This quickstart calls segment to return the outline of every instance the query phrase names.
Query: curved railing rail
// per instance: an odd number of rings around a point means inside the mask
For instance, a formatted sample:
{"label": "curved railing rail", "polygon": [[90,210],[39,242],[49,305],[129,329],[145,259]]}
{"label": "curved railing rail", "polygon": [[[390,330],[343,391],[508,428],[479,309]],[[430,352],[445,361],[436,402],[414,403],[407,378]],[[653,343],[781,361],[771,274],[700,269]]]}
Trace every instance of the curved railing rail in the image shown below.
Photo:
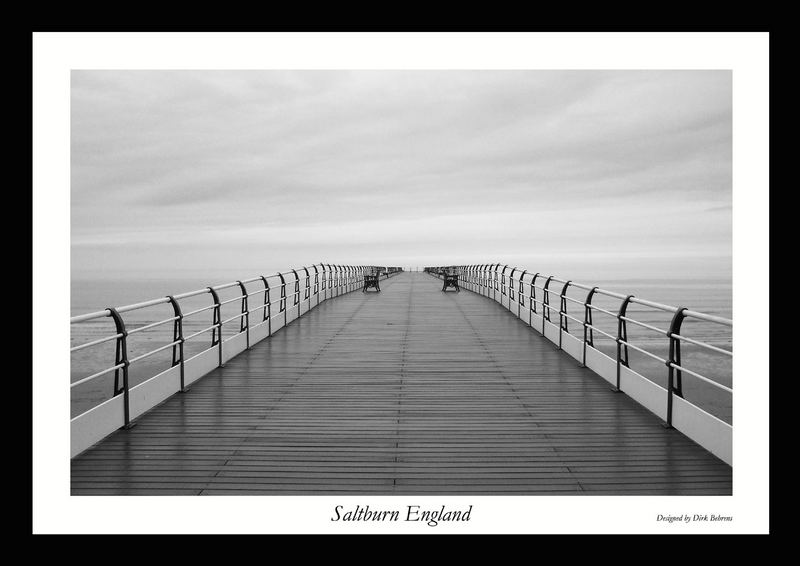
{"label": "curved railing rail", "polygon": [[[190,384],[261,340],[266,338],[326,300],[361,288],[364,273],[378,267],[322,264],[316,264],[266,276],[259,276],[129,305],[114,307],[72,317],[71,325],[110,318],[114,325],[114,333],[70,347],[70,354],[110,342],[114,342],[114,362],[101,370],[73,381],[69,386],[72,390],[113,372],[114,382],[111,398],[71,419],[73,457],[118,428],[131,428],[134,419],[176,392],[184,392]],[[129,336],[172,324],[172,341],[132,357],[128,355]],[[171,367],[134,386],[129,381],[129,367],[168,349],[172,354]],[[167,305],[171,307],[172,316],[133,328],[126,324],[125,314]],[[187,319],[212,311],[212,324],[186,335],[185,331]],[[209,347],[186,360],[185,347],[188,341],[197,340],[211,331]],[[182,301],[205,296],[210,299],[210,304],[186,311],[182,307]],[[237,302],[241,305],[237,313],[223,320],[222,306]],[[403,270],[395,267],[379,267],[379,273],[387,278]],[[221,299],[219,292],[236,289],[240,291],[231,298]],[[237,324],[236,330],[225,336],[226,330],[233,324]]]}
{"label": "curved railing rail", "polygon": [[[732,328],[732,320],[680,307],[671,306],[536,272],[495,263],[491,264],[426,267],[423,271],[440,278],[446,273],[457,273],[462,287],[500,302],[535,329],[580,362],[608,380],[616,391],[624,391],[662,418],[666,427],[676,427],[731,465],[732,426],[685,399],[683,393],[683,379],[685,373],[732,397],[733,389],[685,366],[681,356],[681,344],[690,344],[714,355],[732,359],[733,351],[680,334],[684,321],[691,320]],[[630,368],[629,348],[664,365],[666,373],[666,387],[662,387]],[[663,357],[628,339],[628,324],[662,335],[667,341],[667,356]],[[631,304],[670,314],[670,323],[666,329],[635,319],[628,311]],[[594,344],[596,332],[616,344],[616,352],[613,358],[601,352]],[[615,321],[616,330],[614,334],[601,330],[595,321],[595,315],[610,317]],[[618,302],[616,312],[592,303],[599,295]],[[587,292],[582,299],[568,296],[569,289],[578,289]],[[570,320],[582,330],[577,335],[569,330]],[[571,303],[578,311],[578,316],[568,308]]]}

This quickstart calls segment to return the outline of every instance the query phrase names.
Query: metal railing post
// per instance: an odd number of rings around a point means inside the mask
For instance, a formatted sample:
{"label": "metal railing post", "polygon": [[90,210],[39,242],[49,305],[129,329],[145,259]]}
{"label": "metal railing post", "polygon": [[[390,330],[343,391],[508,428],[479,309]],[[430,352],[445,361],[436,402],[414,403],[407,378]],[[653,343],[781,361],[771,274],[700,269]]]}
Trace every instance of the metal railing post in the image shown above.
{"label": "metal railing post", "polygon": [[299,304],[300,300],[300,282],[299,284],[300,279],[298,274],[295,269],[292,269],[292,273],[294,274],[295,278],[295,287],[293,297],[293,306],[297,306],[297,319],[300,315],[300,308]]}
{"label": "metal railing post", "polygon": [[173,342],[178,342],[172,346],[172,368],[180,364],[180,392],[185,392],[185,374],[184,351],[183,322],[183,316],[181,308],[177,300],[172,295],[166,296],[173,308],[174,316],[177,317],[173,324]]}
{"label": "metal railing post", "polygon": [[547,279],[543,288],[543,321],[545,317],[548,322],[552,321],[551,320],[550,316],[550,296],[549,285],[553,277],[551,274]]}
{"label": "metal railing post", "polygon": [[616,370],[616,384],[614,391],[621,391],[621,366],[628,367],[629,363],[628,357],[627,336],[627,328],[626,321],[622,318],[626,316],[626,311],[631,299],[635,296],[629,294],[623,301],[620,307],[617,317],[618,322],[617,343]]}
{"label": "metal railing post", "polygon": [[[116,360],[115,365],[122,365],[122,367],[115,370],[115,389],[114,396],[123,393],[124,429],[129,429],[136,425],[130,421],[130,406],[129,363],[127,349],[127,338],[128,334],[123,320],[121,316],[115,308],[107,308],[115,324],[116,330],[116,334],[120,335],[116,342]],[[122,371],[122,389],[118,389],[119,374],[120,368]]]}
{"label": "metal railing post", "polygon": [[546,281],[543,287],[542,314],[542,335],[545,336],[546,326],[546,322],[550,322],[550,296],[549,285],[551,281],[553,276],[549,276]]}
{"label": "metal railing post", "polygon": [[316,303],[315,307],[319,305],[319,292],[320,288],[319,281],[319,271],[315,263],[312,267],[313,267],[315,272],[314,282],[313,293],[316,298]]}
{"label": "metal railing post", "polygon": [[511,304],[514,300],[514,281],[513,276],[517,268],[516,269],[516,265],[511,271],[508,282],[508,307],[510,311],[510,307],[511,309]]}
{"label": "metal railing post", "polygon": [[586,367],[587,344],[593,347],[593,330],[590,325],[593,325],[593,321],[591,303],[594,295],[599,288],[595,286],[590,290],[584,303],[585,310],[583,328],[583,350],[581,367]]}
{"label": "metal railing post", "polygon": [[240,280],[236,280],[242,293],[241,312],[242,316],[240,318],[240,332],[246,332],[246,349],[250,349],[250,334],[249,313],[248,304],[249,304],[246,287]]}
{"label": "metal railing post", "polygon": [[287,320],[286,295],[286,282],[282,274],[278,272],[278,275],[281,281],[281,291],[279,305],[279,313],[284,313],[284,327],[288,324]]}
{"label": "metal railing post", "polygon": [[522,274],[520,276],[518,290],[518,312],[517,314],[518,318],[521,318],[521,307],[525,306],[524,301],[524,282],[523,284],[524,277],[527,273],[527,270],[523,270]]}
{"label": "metal railing post", "polygon": [[530,308],[531,313],[529,316],[529,327],[530,325],[532,328],[533,314],[537,314],[536,288],[535,285],[536,281],[540,274],[539,271],[533,275],[530,285],[529,310]]}
{"label": "metal railing post", "polygon": [[268,323],[268,336],[271,336],[271,311],[270,288],[267,279],[262,275],[260,278],[264,285],[265,289],[264,310],[263,314],[264,318]]}
{"label": "metal railing post", "polygon": [[509,265],[505,265],[501,273],[501,306],[502,304],[502,296],[506,296],[506,281],[505,272]]}
{"label": "metal railing post", "polygon": [[224,367],[223,360],[223,342],[221,308],[220,300],[216,291],[211,287],[207,287],[210,293],[214,302],[213,319],[211,324],[215,326],[212,330],[212,347],[218,344],[218,367]]}
{"label": "metal railing post", "polygon": [[497,271],[499,268],[500,264],[499,263],[495,265],[493,279],[494,279],[493,292],[493,299],[496,300],[496,295],[498,288],[498,275]]}
{"label": "metal railing post", "polygon": [[669,339],[669,356],[666,363],[668,368],[667,399],[667,410],[665,427],[672,428],[673,401],[673,395],[676,394],[682,398],[682,374],[681,370],[677,370],[672,366],[676,365],[681,366],[680,340],[673,336],[679,334],[682,323],[685,318],[685,312],[687,309],[679,306],[676,310],[671,322],[667,335]]}
{"label": "metal railing post", "polygon": [[562,336],[564,330],[568,333],[568,318],[566,318],[567,310],[567,301],[565,297],[567,290],[571,283],[571,280],[567,281],[562,289],[560,296],[561,296],[559,314],[559,340],[558,349],[562,350]]}
{"label": "metal railing post", "polygon": [[303,268],[306,274],[305,286],[304,295],[304,300],[308,300],[307,313],[311,308],[311,292],[310,273],[305,265]]}

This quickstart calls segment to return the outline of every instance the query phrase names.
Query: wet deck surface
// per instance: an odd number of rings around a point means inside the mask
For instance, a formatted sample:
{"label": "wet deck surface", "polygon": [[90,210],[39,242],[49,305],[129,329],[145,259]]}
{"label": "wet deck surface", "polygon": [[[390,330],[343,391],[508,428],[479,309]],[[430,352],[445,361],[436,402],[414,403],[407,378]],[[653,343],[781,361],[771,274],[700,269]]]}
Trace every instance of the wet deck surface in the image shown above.
{"label": "wet deck surface", "polygon": [[421,494],[577,494],[687,495],[732,494],[732,468],[678,432],[664,428],[656,417],[625,395],[612,392],[606,383],[494,302],[467,291],[442,293],[440,281],[422,273],[405,273],[381,282],[382,293],[352,293],[326,302],[194,384],[188,393],[176,395],[138,419],[136,428],[118,431],[72,461],[72,495]]}

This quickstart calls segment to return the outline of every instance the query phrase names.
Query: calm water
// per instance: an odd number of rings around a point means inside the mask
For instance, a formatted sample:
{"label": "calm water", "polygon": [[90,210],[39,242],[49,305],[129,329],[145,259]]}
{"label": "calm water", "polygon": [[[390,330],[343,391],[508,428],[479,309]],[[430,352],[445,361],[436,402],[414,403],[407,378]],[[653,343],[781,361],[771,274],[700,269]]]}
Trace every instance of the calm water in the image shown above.
{"label": "calm water", "polygon": [[[605,289],[675,306],[683,306],[709,314],[732,318],[732,286],[730,280],[692,280],[670,281],[650,279],[597,280],[590,282]],[[171,279],[73,280],[71,290],[71,311],[73,316],[102,309],[109,306],[119,306],[202,288],[232,280],[227,278],[211,281],[188,277],[176,277]],[[732,365],[731,358],[685,343],[682,352],[684,366],[727,386],[732,387]],[[683,376],[684,397],[727,422],[732,422],[731,395],[688,375]],[[72,353],[71,360],[71,383],[114,365],[114,341]],[[111,397],[115,377],[112,372],[72,389],[71,410],[73,416]],[[687,320],[680,334],[726,349],[731,349],[731,330],[724,326]],[[168,323],[130,336],[128,344],[129,357],[133,358],[172,341],[172,325]],[[134,385],[170,367],[172,354],[170,348],[130,366],[130,382]],[[628,324],[628,341],[662,358],[667,357],[668,339],[652,331]],[[114,334],[113,322],[108,318],[72,325],[71,346]],[[631,367],[661,385],[666,385],[667,370],[664,364],[632,349],[629,353]],[[168,304],[126,313],[124,317],[129,330],[174,316]],[[633,305],[627,311],[631,318],[662,329],[668,328],[671,314]],[[212,309],[184,320],[184,336],[209,327],[212,323]],[[211,334],[209,330],[185,344],[187,358],[209,347]],[[616,335],[616,319],[598,312],[592,322],[605,332]],[[204,295],[180,301],[184,313],[209,305],[211,297]],[[615,358],[614,341],[595,333],[595,346]],[[593,303],[613,313],[619,308],[619,301],[596,295]],[[240,301],[234,301],[222,307],[223,320],[240,313]],[[568,302],[567,312],[579,319],[583,319],[583,307]],[[225,338],[239,331],[238,320],[225,325]],[[221,301],[238,296],[238,287],[220,292]],[[568,319],[569,331],[582,338],[581,326]],[[585,299],[585,291],[573,288],[567,295],[580,300]],[[250,297],[250,309],[263,304],[263,295]],[[250,292],[261,288],[258,282],[247,286]],[[553,318],[557,322],[557,300]]]}

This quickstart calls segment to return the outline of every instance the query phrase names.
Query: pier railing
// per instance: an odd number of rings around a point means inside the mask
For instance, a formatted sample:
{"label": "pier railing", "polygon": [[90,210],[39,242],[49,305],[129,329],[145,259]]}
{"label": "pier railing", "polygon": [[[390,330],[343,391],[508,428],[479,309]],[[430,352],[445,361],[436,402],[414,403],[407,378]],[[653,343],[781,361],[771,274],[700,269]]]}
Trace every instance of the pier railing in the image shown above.
{"label": "pier railing", "polygon": [[[102,310],[72,317],[70,323],[76,325],[107,318],[113,322],[114,330],[111,334],[70,347],[71,354],[110,343],[114,345],[114,357],[104,369],[78,379],[70,383],[71,390],[113,373],[114,383],[110,398],[71,419],[71,453],[73,457],[117,429],[134,425],[133,420],[177,392],[184,392],[191,384],[240,353],[245,351],[327,300],[363,288],[363,274],[370,266],[317,264],[271,275],[254,277],[129,305],[106,308]],[[172,326],[172,341],[133,356],[129,355],[129,338],[137,333]],[[172,351],[170,368],[160,372],[135,385],[130,384],[129,368],[159,353]],[[170,308],[171,316],[133,328],[126,319],[128,312]],[[187,331],[188,322],[204,313],[212,318],[211,324],[198,330]],[[186,343],[206,340],[207,347],[190,357],[186,355]],[[186,301],[208,299],[208,304],[186,311]],[[387,278],[403,270],[397,267],[381,267],[381,274]],[[236,314],[223,319],[223,307],[238,305]]]}
{"label": "pier railing", "polygon": [[[687,366],[681,355],[682,344],[699,348],[712,355],[730,362],[733,351],[682,334],[681,328],[685,321],[692,320],[732,328],[732,320],[699,312],[687,308],[667,305],[560,278],[496,263],[492,264],[426,267],[424,271],[440,279],[447,270],[458,272],[460,286],[498,302],[583,365],[607,380],[614,390],[624,392],[664,420],[665,426],[676,428],[726,462],[732,465],[732,426],[684,398],[683,383],[684,373],[732,397],[732,389]],[[629,349],[663,365],[665,388],[631,368],[629,361]],[[629,324],[664,337],[666,358],[628,339]],[[667,328],[661,328],[634,318],[629,311],[631,304],[668,314],[670,322]],[[615,356],[610,356],[600,350],[595,343],[596,333],[615,344]],[[595,319],[598,315],[613,320],[616,332],[610,333],[599,328]],[[595,303],[600,296],[616,303],[614,308],[602,308]],[[583,296],[574,297],[577,289]]]}

